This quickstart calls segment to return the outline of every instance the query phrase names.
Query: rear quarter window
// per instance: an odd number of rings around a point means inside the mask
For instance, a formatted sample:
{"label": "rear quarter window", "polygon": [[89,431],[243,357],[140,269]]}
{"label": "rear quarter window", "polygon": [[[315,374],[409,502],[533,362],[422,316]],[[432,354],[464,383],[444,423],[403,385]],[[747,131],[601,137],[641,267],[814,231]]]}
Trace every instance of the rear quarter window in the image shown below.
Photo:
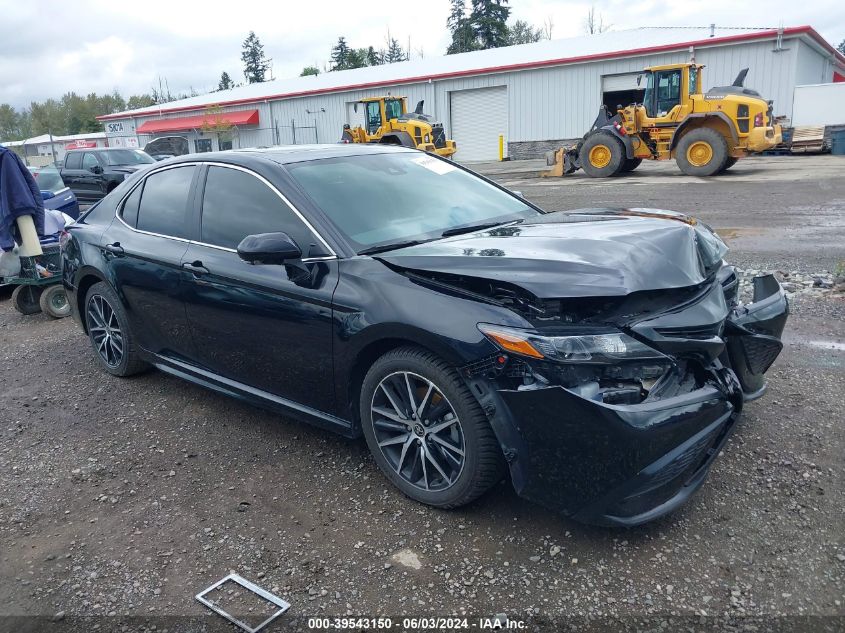
{"label": "rear quarter window", "polygon": [[81,169],[82,154],[79,152],[73,152],[67,154],[64,161],[64,167],[67,169]]}
{"label": "rear quarter window", "polygon": [[137,229],[166,236],[187,238],[186,217],[190,190],[196,166],[185,166],[168,169],[151,174],[145,180],[138,210]]}

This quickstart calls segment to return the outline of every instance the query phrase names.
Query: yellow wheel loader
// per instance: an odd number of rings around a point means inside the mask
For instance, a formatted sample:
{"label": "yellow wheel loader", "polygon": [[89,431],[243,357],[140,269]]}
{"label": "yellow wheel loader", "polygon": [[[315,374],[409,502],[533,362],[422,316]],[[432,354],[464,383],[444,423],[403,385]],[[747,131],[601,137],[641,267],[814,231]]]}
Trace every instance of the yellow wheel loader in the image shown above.
{"label": "yellow wheel loader", "polygon": [[365,127],[360,126],[352,127],[348,124],[344,125],[341,142],[346,143],[376,143],[400,145],[426,151],[445,157],[450,157],[458,150],[455,141],[446,138],[442,123],[434,122],[432,117],[421,112],[425,101],[420,101],[413,112],[407,112],[407,97],[384,96],[363,99],[355,104],[356,113],[358,104],[362,104],[364,108]]}
{"label": "yellow wheel loader", "polygon": [[700,91],[703,77],[702,65],[687,63],[652,67],[645,69],[646,86],[642,104],[632,104],[626,107],[619,106],[615,115],[603,105],[593,126],[575,146],[562,148],[547,155],[547,163],[554,167],[541,175],[548,176],[563,176],[581,168],[591,177],[608,177],[634,170],[644,160],[675,160],[683,173],[696,176],[711,176],[725,171],[746,155],[767,150],[782,142],[781,127],[773,122],[772,102],[764,100],[757,92],[743,86],[748,69],[741,71],[731,86],[713,88],[703,95]]}

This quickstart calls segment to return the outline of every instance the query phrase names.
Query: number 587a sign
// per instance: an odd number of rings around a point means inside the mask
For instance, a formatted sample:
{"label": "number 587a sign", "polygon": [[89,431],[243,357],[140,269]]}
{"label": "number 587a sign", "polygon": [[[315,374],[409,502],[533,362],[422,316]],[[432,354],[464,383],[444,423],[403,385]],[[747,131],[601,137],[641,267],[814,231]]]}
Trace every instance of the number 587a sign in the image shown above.
{"label": "number 587a sign", "polygon": [[125,131],[123,122],[110,122],[105,125],[107,134],[123,134]]}

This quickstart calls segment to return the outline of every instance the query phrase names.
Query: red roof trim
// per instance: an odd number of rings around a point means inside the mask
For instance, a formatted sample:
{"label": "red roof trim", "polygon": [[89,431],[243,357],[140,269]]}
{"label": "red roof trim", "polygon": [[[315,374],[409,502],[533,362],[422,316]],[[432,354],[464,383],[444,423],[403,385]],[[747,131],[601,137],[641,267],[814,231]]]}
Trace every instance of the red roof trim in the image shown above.
{"label": "red roof trim", "polygon": [[[579,63],[677,50],[695,46],[707,46],[778,37],[778,29],[754,33],[710,38],[686,42],[612,52],[482,68],[411,77],[383,82],[372,82],[295,92],[232,100],[198,106],[185,106],[160,109],[160,113],[201,110],[211,106],[227,106],[281,99],[363,89],[392,84],[403,84],[521,70],[566,64]],[[789,27],[783,30],[783,36],[807,34],[824,48],[833,54],[845,65],[845,56],[840,53],[810,26]],[[119,113],[95,117],[99,120],[119,119],[152,116],[157,112],[148,112],[128,115]]]}
{"label": "red roof trim", "polygon": [[202,127],[206,124],[213,125],[215,121],[220,121],[234,125],[253,125],[259,123],[259,111],[255,109],[221,113],[208,113],[196,116],[165,119],[153,119],[146,121],[136,129],[136,133],[153,133],[188,130]]}

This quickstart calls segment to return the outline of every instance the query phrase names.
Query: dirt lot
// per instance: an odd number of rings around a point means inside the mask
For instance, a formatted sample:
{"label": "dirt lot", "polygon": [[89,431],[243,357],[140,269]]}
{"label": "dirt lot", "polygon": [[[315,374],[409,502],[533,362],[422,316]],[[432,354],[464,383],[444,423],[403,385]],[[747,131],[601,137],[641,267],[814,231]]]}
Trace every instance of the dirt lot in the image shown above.
{"label": "dirt lot", "polygon": [[[770,393],[751,405],[701,492],[677,514],[631,531],[585,527],[516,498],[506,481],[467,509],[442,513],[407,500],[383,480],[363,445],[267,413],[155,371],[124,381],[98,371],[84,337],[71,321],[18,315],[0,289],[0,616],[46,616],[45,620],[0,618],[0,630],[150,630],[119,623],[124,616],[144,617],[158,632],[216,629],[221,621],[193,599],[195,594],[233,570],[284,597],[293,607],[268,630],[307,629],[307,616],[377,616],[466,614],[475,617],[501,613],[530,621],[528,630],[558,630],[565,625],[627,625],[650,616],[662,616],[667,631],[722,622],[706,618],[760,616],[756,629],[842,630],[845,625],[845,496],[843,492],[845,348],[845,299],[823,288],[845,254],[845,161],[831,156],[743,160],[726,176],[708,181],[678,175],[673,166],[645,165],[623,180],[595,181],[579,176],[553,181],[532,177],[540,163],[477,166],[548,209],[594,206],[652,206],[692,212],[721,231],[733,252],[728,257],[748,271],[781,270],[794,290],[784,352],[770,372]],[[705,618],[666,620],[671,615]]]}

